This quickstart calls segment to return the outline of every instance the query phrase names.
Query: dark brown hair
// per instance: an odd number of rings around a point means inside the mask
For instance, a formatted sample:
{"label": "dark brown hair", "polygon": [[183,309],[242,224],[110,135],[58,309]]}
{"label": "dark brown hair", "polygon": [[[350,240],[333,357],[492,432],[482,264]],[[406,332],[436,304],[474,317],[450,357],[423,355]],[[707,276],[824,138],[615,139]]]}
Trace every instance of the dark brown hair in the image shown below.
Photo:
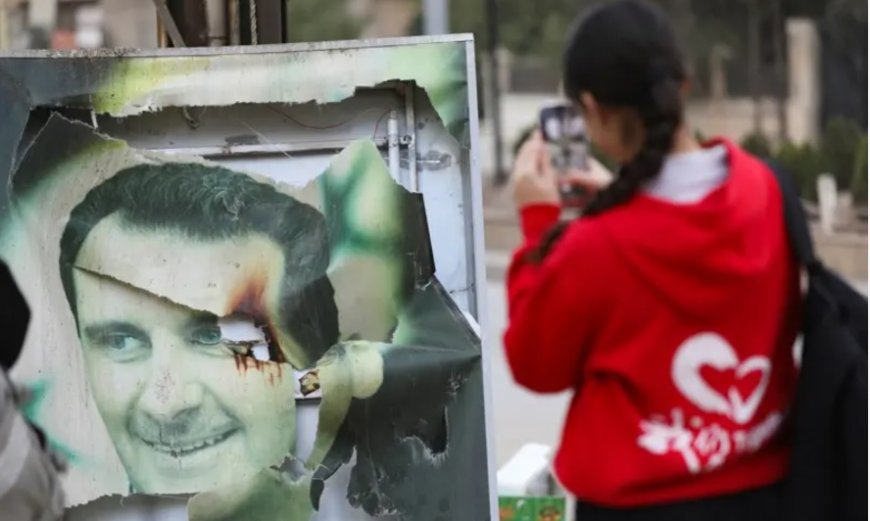
{"label": "dark brown hair", "polygon": [[[680,90],[686,76],[683,59],[673,30],[664,12],[655,5],[639,0],[621,0],[607,3],[580,15],[566,43],[563,65],[564,90],[569,99],[579,100],[581,93],[587,92],[604,106],[634,109],[640,117],[644,133],[642,148],[630,161],[622,166],[615,180],[596,195],[583,211],[585,216],[596,215],[629,201],[643,184],[658,175],[666,156],[672,148],[674,134],[684,118]],[[564,222],[557,225],[546,234],[535,256],[539,260],[543,259],[568,226]]]}

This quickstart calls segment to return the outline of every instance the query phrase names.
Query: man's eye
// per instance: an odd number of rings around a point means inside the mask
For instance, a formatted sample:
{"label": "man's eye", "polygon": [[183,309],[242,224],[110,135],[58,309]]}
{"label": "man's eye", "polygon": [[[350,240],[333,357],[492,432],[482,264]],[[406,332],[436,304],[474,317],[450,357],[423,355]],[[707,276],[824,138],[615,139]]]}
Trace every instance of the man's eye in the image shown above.
{"label": "man's eye", "polygon": [[211,326],[205,326],[197,328],[190,334],[190,341],[195,344],[212,346],[221,343],[222,339],[222,333],[220,327],[216,325]]}
{"label": "man's eye", "polygon": [[98,344],[111,351],[119,353],[128,353],[148,347],[147,342],[137,336],[124,333],[109,333],[101,336],[98,340]]}

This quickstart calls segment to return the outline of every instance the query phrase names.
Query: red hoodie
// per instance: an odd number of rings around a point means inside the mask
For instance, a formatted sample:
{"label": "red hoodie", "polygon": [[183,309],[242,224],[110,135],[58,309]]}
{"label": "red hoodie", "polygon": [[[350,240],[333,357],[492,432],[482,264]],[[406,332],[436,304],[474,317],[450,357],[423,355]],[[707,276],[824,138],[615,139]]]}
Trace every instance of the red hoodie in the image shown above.
{"label": "red hoodie", "polygon": [[798,329],[800,298],[799,271],[789,252],[777,182],[763,163],[726,141],[728,172],[726,181],[696,204],[675,204],[638,193],[629,203],[572,223],[542,263],[528,262],[525,256],[558,219],[559,208],[545,205],[525,207],[520,214],[526,243],[516,251],[508,276],[509,325],[504,338],[509,363],[517,383],[537,392],[574,390],[554,468],[561,483],[580,499],[607,506],[630,507],[731,493],[778,482],[786,475],[789,447],[781,429],[793,396],[797,376],[792,349]]}

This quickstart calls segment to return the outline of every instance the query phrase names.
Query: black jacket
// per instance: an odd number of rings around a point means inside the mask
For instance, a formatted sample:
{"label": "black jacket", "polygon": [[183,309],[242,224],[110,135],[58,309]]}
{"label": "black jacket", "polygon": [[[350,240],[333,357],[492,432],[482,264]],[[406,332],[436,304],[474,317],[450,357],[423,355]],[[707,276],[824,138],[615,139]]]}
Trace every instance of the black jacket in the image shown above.
{"label": "black jacket", "polygon": [[802,362],[793,412],[794,441],[790,472],[785,488],[785,521],[848,521],[868,519],[868,366],[867,362],[868,316],[867,300],[852,287],[828,269],[816,258],[799,198],[789,175],[772,164],[783,192],[786,220],[793,249],[809,276],[809,286],[804,305]]}

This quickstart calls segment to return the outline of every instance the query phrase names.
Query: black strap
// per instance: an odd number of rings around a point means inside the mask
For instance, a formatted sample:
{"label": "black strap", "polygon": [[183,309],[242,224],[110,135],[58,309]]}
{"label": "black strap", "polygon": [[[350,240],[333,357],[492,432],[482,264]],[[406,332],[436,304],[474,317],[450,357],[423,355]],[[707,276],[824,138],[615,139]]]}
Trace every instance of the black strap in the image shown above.
{"label": "black strap", "polygon": [[813,245],[804,210],[793,176],[779,165],[772,161],[766,161],[768,166],[777,180],[782,196],[785,222],[792,248],[797,258],[802,265],[808,268],[813,268],[819,264],[815,254]]}

